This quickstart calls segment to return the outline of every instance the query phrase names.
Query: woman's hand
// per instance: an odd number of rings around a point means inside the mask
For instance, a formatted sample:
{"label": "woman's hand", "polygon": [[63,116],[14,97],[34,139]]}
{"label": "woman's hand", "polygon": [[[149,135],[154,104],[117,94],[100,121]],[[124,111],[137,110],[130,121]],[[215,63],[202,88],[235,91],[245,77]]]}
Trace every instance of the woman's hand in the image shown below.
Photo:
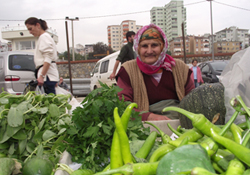
{"label": "woman's hand", "polygon": [[41,75],[37,78],[38,86],[42,86],[44,83],[44,79]]}
{"label": "woman's hand", "polygon": [[147,121],[151,121],[162,120],[172,120],[170,119],[169,118],[165,116],[152,113],[148,116],[148,117]]}

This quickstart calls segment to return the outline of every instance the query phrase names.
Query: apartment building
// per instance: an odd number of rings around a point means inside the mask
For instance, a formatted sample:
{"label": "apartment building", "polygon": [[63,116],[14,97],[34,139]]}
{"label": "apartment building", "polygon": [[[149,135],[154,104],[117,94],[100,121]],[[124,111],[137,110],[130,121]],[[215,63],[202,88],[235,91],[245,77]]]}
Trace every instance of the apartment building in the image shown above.
{"label": "apartment building", "polygon": [[[185,44],[186,54],[208,54],[209,52],[209,41],[207,33],[206,35],[201,36],[187,35],[185,38]],[[184,55],[184,48],[183,41],[183,37],[177,37],[170,41],[169,42],[169,51],[170,51],[172,55]]]}
{"label": "apartment building", "polygon": [[187,34],[186,29],[186,8],[184,8],[183,1],[184,0],[171,0],[170,2],[163,7],[153,7],[150,11],[150,15],[151,23],[153,23],[160,27],[165,33],[167,37],[168,40],[170,41],[177,37],[182,36],[182,22],[184,25],[184,32],[185,36]]}
{"label": "apartment building", "polygon": [[214,53],[229,53],[236,52],[240,50],[241,50],[241,48],[242,46],[240,41],[218,41],[214,43]]}
{"label": "apartment building", "polygon": [[[214,46],[215,46],[219,43],[223,41],[224,43],[225,41],[229,42],[229,45],[234,43],[235,44],[234,42],[240,42],[241,44],[241,48],[244,48],[249,46],[249,38],[248,29],[240,29],[235,26],[230,26],[232,27],[226,28],[215,33],[214,36],[213,41],[214,39]],[[211,42],[211,37],[213,36],[210,36],[210,40]],[[211,46],[210,44],[210,50],[211,48],[212,44]],[[235,50],[235,47],[234,48]]]}
{"label": "apartment building", "polygon": [[126,21],[122,21],[120,25],[110,25],[107,27],[108,41],[108,46],[112,48],[115,52],[116,51],[120,50],[123,45],[127,43],[126,37],[126,33],[129,31],[134,31],[135,33],[140,29],[142,28],[142,25],[136,25],[136,21],[134,20],[124,20]]}

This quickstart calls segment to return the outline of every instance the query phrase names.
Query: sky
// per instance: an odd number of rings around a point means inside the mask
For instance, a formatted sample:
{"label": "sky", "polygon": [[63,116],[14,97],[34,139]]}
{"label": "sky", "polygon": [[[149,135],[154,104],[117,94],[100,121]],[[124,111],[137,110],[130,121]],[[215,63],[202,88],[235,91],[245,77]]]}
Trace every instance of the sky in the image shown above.
{"label": "sky", "polygon": [[[65,17],[73,18],[78,17],[79,21],[73,21],[74,45],[79,44],[96,44],[98,41],[108,45],[107,26],[112,25],[120,25],[123,20],[135,20],[137,25],[146,25],[150,23],[150,10],[154,7],[163,7],[171,1],[169,0],[155,0],[151,1],[147,0],[45,0],[41,1],[31,0],[12,0],[8,1],[4,0],[0,0],[0,28],[6,27],[7,25],[12,26],[24,25],[25,20],[30,17],[36,17],[46,20],[48,26],[56,30],[59,40],[57,47],[58,52],[63,52],[67,50],[65,21]],[[241,29],[250,29],[250,0],[212,0],[212,10],[213,32],[214,34],[219,31],[232,26],[235,26]],[[184,0],[184,6],[186,7],[187,25],[187,35],[202,35],[206,33],[211,33],[211,23],[210,2],[206,0]],[[71,21],[68,21],[69,42],[69,46],[72,47],[72,38]],[[0,39],[2,42],[6,42],[2,37],[0,32]]]}

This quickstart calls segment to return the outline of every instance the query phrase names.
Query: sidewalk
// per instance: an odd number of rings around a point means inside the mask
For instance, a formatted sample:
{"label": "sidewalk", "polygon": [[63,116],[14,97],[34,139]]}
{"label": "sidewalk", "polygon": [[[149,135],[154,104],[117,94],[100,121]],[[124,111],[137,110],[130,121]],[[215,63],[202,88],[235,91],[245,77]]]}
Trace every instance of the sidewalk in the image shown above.
{"label": "sidewalk", "polygon": [[76,97],[77,101],[81,103],[83,101],[85,97]]}

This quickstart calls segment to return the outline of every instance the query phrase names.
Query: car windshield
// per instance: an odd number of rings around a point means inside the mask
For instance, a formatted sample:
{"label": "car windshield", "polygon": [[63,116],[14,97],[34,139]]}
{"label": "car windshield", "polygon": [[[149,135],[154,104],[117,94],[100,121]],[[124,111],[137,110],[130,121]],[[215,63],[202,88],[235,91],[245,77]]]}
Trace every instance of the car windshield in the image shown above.
{"label": "car windshield", "polygon": [[215,71],[223,71],[225,67],[227,64],[227,62],[212,62],[211,65]]}
{"label": "car windshield", "polygon": [[34,56],[32,55],[10,55],[9,58],[9,68],[10,70],[21,71],[35,71]]}

